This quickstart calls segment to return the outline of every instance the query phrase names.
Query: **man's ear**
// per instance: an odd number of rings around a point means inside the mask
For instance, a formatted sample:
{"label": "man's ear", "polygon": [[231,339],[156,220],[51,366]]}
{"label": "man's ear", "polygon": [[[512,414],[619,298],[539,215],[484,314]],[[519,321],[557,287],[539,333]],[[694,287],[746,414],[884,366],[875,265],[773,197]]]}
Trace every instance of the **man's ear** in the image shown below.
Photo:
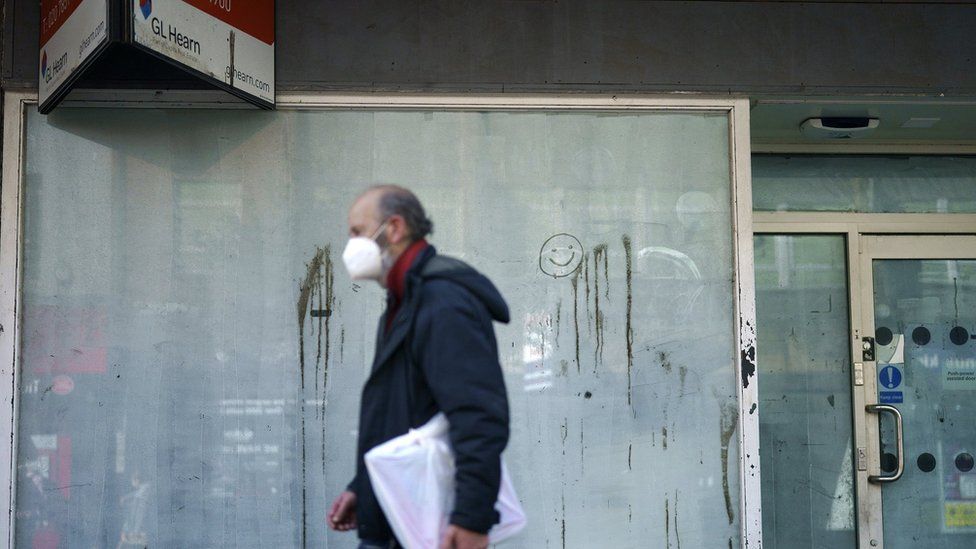
{"label": "man's ear", "polygon": [[390,240],[390,244],[399,244],[408,238],[408,231],[405,219],[401,215],[396,215],[391,216],[388,225],[392,230],[392,234]]}

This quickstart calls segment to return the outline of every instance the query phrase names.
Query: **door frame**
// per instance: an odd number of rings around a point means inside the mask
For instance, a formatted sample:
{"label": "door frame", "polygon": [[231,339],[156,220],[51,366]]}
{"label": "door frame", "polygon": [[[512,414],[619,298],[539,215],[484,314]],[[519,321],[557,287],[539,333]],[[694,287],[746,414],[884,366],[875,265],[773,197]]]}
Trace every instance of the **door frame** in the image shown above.
{"label": "door frame", "polygon": [[[759,441],[758,388],[756,348],[749,99],[724,96],[671,96],[604,94],[439,94],[278,92],[277,105],[278,110],[332,110],[341,109],[426,110],[593,111],[611,112],[630,111],[715,112],[728,117],[729,168],[733,279],[729,287],[732,293],[733,346],[729,350],[728,369],[738,397],[737,433],[739,493],[731,495],[739,502],[741,547],[762,547],[762,520]],[[0,437],[8,437],[0,450],[0,497],[8,500],[8,516],[0,521],[0,549],[14,547],[14,529],[17,423],[20,352],[20,305],[23,235],[22,218],[26,123],[27,110],[36,108],[37,93],[29,91],[3,91],[2,193],[0,197],[0,402]],[[132,95],[105,90],[92,92],[82,101],[66,101],[64,107],[188,108],[187,97],[174,95],[171,104],[131,99]]]}
{"label": "door frame", "polygon": [[[882,547],[881,510],[880,489],[870,484],[867,479],[869,474],[876,474],[880,466],[877,450],[870,444],[872,429],[877,442],[877,422],[868,420],[864,407],[877,401],[876,389],[872,394],[869,388],[877,388],[874,376],[864,376],[864,385],[855,384],[855,372],[859,364],[863,371],[869,370],[859,356],[862,333],[860,328],[866,325],[863,313],[866,298],[864,293],[861,239],[862,235],[976,235],[976,214],[890,214],[827,212],[753,212],[753,234],[785,235],[796,234],[829,234],[845,236],[847,258],[849,309],[849,346],[850,350],[854,448],[866,447],[868,463],[866,470],[861,471],[852,463],[855,474],[855,520],[859,547],[864,549]],[[872,297],[868,294],[868,305],[873,307]],[[877,490],[876,497],[872,497],[872,490]]]}

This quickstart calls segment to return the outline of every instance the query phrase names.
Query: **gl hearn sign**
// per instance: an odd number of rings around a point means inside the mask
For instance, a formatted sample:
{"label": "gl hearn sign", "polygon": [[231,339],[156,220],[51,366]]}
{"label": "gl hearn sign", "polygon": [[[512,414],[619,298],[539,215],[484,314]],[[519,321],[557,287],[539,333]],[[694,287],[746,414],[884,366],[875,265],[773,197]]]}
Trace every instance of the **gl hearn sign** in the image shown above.
{"label": "gl hearn sign", "polygon": [[107,21],[108,11],[108,0],[41,0],[39,56],[39,77],[38,86],[39,102],[42,112],[46,112],[61,100],[83,71],[108,45]]}
{"label": "gl hearn sign", "polygon": [[274,53],[275,33],[273,0],[129,0],[131,4],[133,42],[138,46],[194,72],[204,78],[245,98],[269,108],[274,106]]}
{"label": "gl hearn sign", "polygon": [[[42,15],[41,75],[39,84],[41,92],[41,112],[49,112],[68,92],[83,69],[81,52],[93,59],[109,44],[119,43],[124,51],[134,55],[147,54],[161,61],[177,67],[214,86],[263,108],[274,109],[275,95],[274,71],[275,65],[275,0],[43,0],[44,6],[51,5],[51,14],[62,17],[53,25]],[[68,47],[78,50],[66,58],[62,50]],[[49,44],[55,44],[66,44],[55,52]],[[45,54],[50,65],[45,73]],[[49,37],[45,39],[45,29],[50,29]]]}

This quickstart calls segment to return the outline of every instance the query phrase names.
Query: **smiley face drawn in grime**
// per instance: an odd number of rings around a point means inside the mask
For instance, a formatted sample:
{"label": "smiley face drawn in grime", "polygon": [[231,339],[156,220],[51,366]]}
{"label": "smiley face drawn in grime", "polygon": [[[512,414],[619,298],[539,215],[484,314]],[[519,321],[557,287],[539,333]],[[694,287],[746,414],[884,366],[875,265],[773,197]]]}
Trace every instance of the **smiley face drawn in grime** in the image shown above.
{"label": "smiley face drawn in grime", "polygon": [[584,255],[582,245],[576,237],[566,233],[559,233],[546,240],[540,251],[539,265],[543,273],[554,278],[569,276],[580,267]]}

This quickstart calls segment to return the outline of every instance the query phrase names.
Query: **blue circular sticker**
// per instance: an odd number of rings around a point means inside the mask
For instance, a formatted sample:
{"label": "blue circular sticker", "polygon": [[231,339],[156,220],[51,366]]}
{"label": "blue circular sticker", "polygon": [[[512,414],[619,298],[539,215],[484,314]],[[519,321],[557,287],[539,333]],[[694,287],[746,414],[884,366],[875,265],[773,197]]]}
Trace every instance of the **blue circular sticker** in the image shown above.
{"label": "blue circular sticker", "polygon": [[895,389],[901,384],[902,376],[900,370],[893,366],[889,365],[883,368],[879,373],[879,382],[884,388],[891,389]]}

